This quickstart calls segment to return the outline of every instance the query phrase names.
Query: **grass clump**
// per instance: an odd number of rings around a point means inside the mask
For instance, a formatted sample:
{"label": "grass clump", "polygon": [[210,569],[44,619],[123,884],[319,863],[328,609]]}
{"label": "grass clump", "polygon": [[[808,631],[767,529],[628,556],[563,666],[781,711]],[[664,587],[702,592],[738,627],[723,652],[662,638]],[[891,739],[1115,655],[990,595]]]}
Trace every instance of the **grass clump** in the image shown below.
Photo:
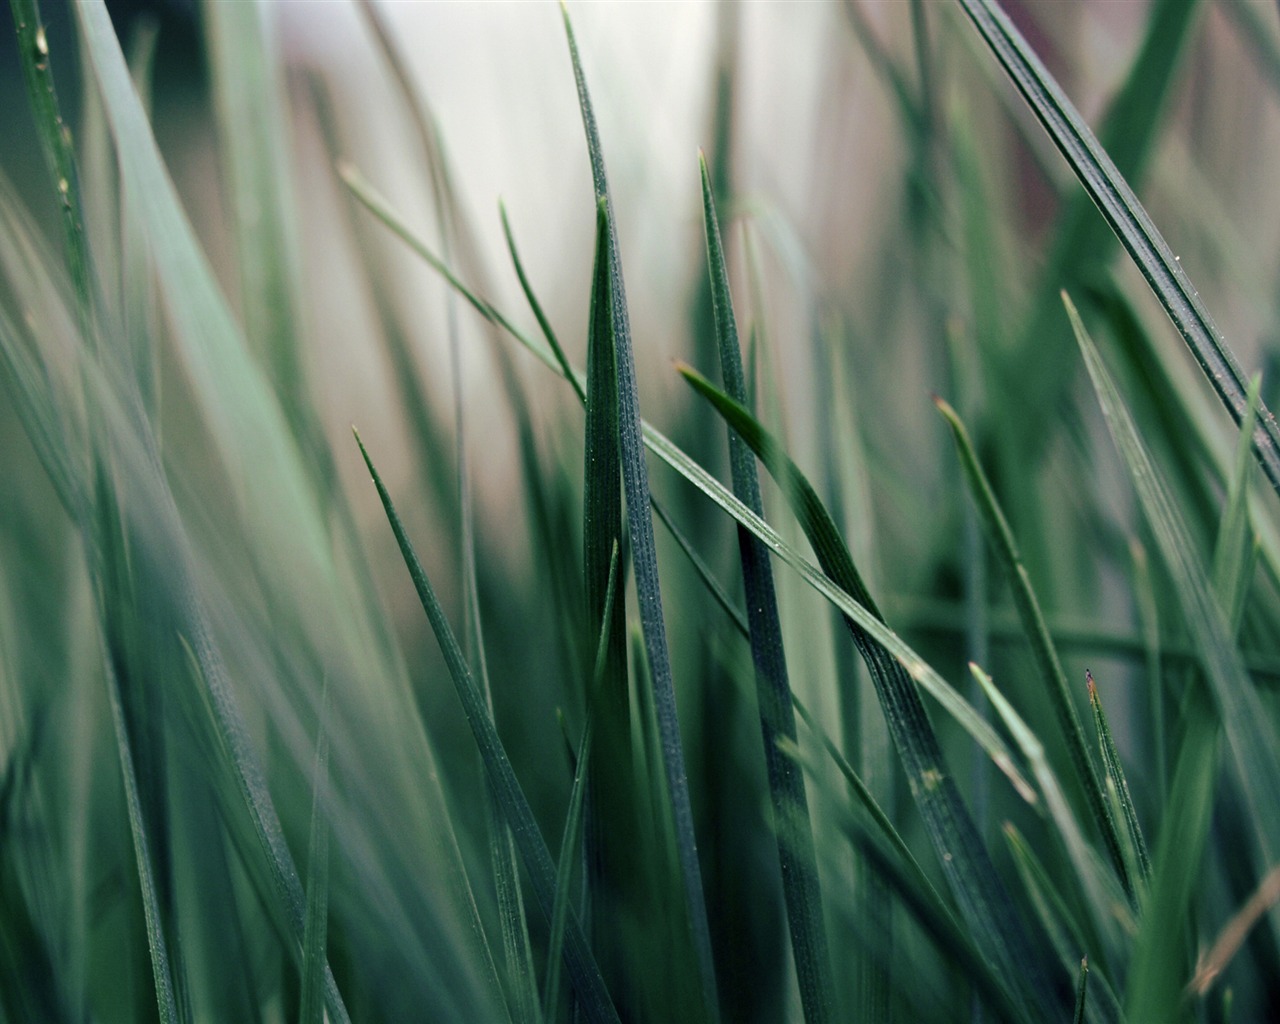
{"label": "grass clump", "polygon": [[[174,24],[124,26],[93,0],[46,26],[34,0],[10,0],[34,163],[0,167],[0,418],[6,474],[0,542],[0,1020],[778,1020],[1227,1021],[1275,1017],[1280,1006],[1280,767],[1275,680],[1280,677],[1280,436],[1268,407],[1273,343],[1233,351],[1227,337],[1279,336],[1261,235],[1218,194],[1189,122],[1215,98],[1190,73],[1244,35],[1244,74],[1275,82],[1280,25],[1252,0],[1228,16],[1172,0],[1130,7],[1131,57],[1113,71],[1099,117],[1084,118],[1068,96],[1095,84],[1070,68],[1067,23],[1091,32],[1120,6],[1004,10],[994,1],[824,8],[810,27],[839,42],[809,95],[821,139],[836,140],[847,105],[878,124],[874,159],[780,147],[769,159],[817,167],[802,203],[751,172],[759,112],[745,105],[765,8],[718,8],[706,156],[630,148],[598,35],[580,48],[567,10],[555,63],[546,66],[586,138],[556,160],[579,160],[581,241],[524,237],[519,202],[477,220],[463,151],[418,81],[393,10],[365,1],[351,12],[389,87],[380,112],[405,140],[430,230],[345,102],[341,76],[295,73],[270,4],[213,5],[203,12],[199,115],[211,125],[225,224],[198,216],[201,193],[179,167],[162,101]],[[320,354],[323,261],[307,234],[326,208],[358,327],[344,326],[345,394]],[[686,210],[702,240],[643,230],[635,210],[636,157],[685,162],[687,193],[653,205],[654,226]],[[855,108],[840,83],[853,74],[870,97]],[[1214,280],[1214,260],[1253,276]],[[369,424],[351,442],[343,411]],[[1242,125],[1240,151],[1267,135]],[[1189,246],[1180,260],[1157,223]]]}

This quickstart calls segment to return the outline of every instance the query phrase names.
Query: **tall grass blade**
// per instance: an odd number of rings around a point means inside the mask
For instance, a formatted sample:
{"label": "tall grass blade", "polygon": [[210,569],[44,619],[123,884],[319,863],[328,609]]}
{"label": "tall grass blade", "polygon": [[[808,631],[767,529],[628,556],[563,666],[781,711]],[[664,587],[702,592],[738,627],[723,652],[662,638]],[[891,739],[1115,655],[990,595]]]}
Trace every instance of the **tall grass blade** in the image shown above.
{"label": "tall grass blade", "polygon": [[[1026,1005],[1047,1018],[1055,1017],[1054,1001],[1030,952],[1030,941],[1023,924],[966,809],[946,764],[920,695],[904,666],[852,617],[846,621],[857,647],[872,674],[890,731],[930,837],[961,912],[980,949],[1010,982]],[[756,454],[779,483],[828,576],[882,624],[884,620],[862,582],[846,546],[812,487],[775,441],[746,409],[687,367],[680,368],[683,375],[713,405]]]}
{"label": "tall grass blade", "polygon": [[[1243,419],[1247,406],[1247,382],[1238,362],[1180,264],[1121,173],[1060,87],[994,0],[960,0],[970,19],[1041,121],[1165,309],[1209,381],[1237,425]],[[1271,412],[1259,405],[1259,424],[1253,436],[1254,453],[1272,485],[1280,494],[1280,428]]]}
{"label": "tall grass blade", "polygon": [[[480,752],[486,772],[523,859],[541,909],[549,921],[554,911],[556,872],[549,853],[483,700],[457,641],[378,472],[357,433],[356,439],[375,485],[420,600],[437,639]],[[565,931],[564,962],[586,1018],[593,1021],[614,1021],[619,1020],[598,968],[576,919],[570,914]]]}
{"label": "tall grass blade", "polygon": [[1091,815],[1104,840],[1113,864],[1127,893],[1133,898],[1134,886],[1123,857],[1118,832],[1085,740],[1084,732],[1071,695],[1063,668],[1012,532],[980,463],[965,425],[951,406],[939,397],[934,402],[951,429],[966,482],[979,513],[983,528],[1002,568],[1061,732],[1069,750],[1075,778],[1084,790]]}
{"label": "tall grass blade", "polygon": [[[1099,694],[1091,673],[1086,670],[1086,676],[1090,700],[1107,779],[1114,785],[1128,837],[1125,860],[1137,860],[1130,867],[1130,875],[1144,885],[1149,881],[1151,866],[1146,844],[1126,777]],[[1132,849],[1132,857],[1127,853]]]}
{"label": "tall grass blade", "polygon": [[[719,1001],[683,751],[681,746],[676,699],[665,630],[644,449],[638,390],[628,311],[615,223],[610,219],[606,251],[617,370],[618,434],[639,611],[652,685],[664,769],[675,830],[678,855],[694,951],[700,971],[705,1009],[712,1019],[719,1019]],[[590,158],[596,201],[610,202],[602,147],[567,9],[561,6]]]}
{"label": "tall grass blade", "polygon": [[324,968],[326,960],[327,927],[329,896],[329,808],[326,796],[328,789],[328,718],[329,708],[327,681],[322,692],[312,784],[313,790],[306,887],[307,903],[303,942],[300,1024],[324,1024]]}
{"label": "tall grass blade", "polygon": [[563,833],[557,870],[555,897],[548,943],[548,964],[542,1008],[544,1019],[553,1020],[557,1019],[561,960],[570,896],[575,852],[579,847],[582,816],[590,756],[602,684],[605,678],[613,620],[613,611],[619,587],[619,550],[616,542],[611,555],[605,600],[590,685],[587,695],[587,714],[583,734],[579,745],[568,811]]}
{"label": "tall grass blade", "polygon": [[[782,739],[795,743],[797,734],[773,577],[766,546],[744,528],[738,527],[739,549],[748,613],[757,698],[784,891],[796,969],[806,1021],[810,1024],[831,1019],[834,997],[813,834],[802,771],[778,749]],[[714,197],[705,158],[700,157],[704,223],[716,333],[726,393],[745,406],[747,402],[743,365]],[[729,433],[730,461],[734,493],[759,516],[764,514],[754,454],[731,429]]]}

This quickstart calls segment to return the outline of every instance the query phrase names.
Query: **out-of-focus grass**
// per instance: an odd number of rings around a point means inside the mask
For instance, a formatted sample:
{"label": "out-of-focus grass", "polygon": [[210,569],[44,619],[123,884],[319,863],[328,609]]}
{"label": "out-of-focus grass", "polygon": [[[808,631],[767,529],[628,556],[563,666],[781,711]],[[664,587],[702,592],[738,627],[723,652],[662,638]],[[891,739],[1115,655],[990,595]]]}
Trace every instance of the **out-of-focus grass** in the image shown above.
{"label": "out-of-focus grass", "polygon": [[[207,81],[183,131],[213,147],[216,197],[163,114],[173,22],[122,27],[94,0],[46,27],[33,0],[11,0],[19,62],[6,111],[25,105],[41,172],[19,154],[0,156],[0,459],[0,1020],[1065,1020],[1255,1020],[1280,1014],[1276,695],[1280,568],[1274,383],[1245,369],[1276,364],[1275,191],[1252,170],[1276,144],[1276,10],[1258,0],[1224,11],[1191,3],[811,5],[793,19],[763,4],[679,14],[703,33],[706,83],[609,53],[611,9],[585,5],[544,69],[546,93],[509,99],[510,136],[554,148],[558,172],[474,149],[415,52],[402,11],[369,4],[339,14],[377,83],[351,81],[351,67],[294,67],[272,4],[211,4],[200,13]],[[680,108],[705,124],[706,163],[625,115]],[[474,183],[520,176],[505,208]],[[546,237],[562,201],[579,225]]]}

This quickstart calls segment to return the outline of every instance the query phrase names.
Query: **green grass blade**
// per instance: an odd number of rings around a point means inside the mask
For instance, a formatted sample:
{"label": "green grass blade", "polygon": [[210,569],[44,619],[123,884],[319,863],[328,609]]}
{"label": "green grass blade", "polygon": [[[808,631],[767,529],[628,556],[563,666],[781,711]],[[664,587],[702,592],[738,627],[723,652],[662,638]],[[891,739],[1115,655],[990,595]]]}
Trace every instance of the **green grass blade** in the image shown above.
{"label": "green grass blade", "polygon": [[[1030,942],[1017,912],[964,805],[946,764],[920,695],[904,665],[851,617],[846,622],[875,682],[888,725],[931,840],[962,913],[978,945],[1017,989],[1028,1008],[1036,1007],[1043,1016],[1054,1016],[1048,987],[1038,982],[1039,970],[1030,954]],[[776,442],[746,409],[687,367],[680,368],[683,375],[714,406],[757,455],[779,483],[828,576],[882,624],[883,619],[865,586],[839,533],[813,489]]]}
{"label": "green grass blade", "polygon": [[[645,444],[650,450],[769,547],[771,551],[796,570],[807,583],[903,663],[909,673],[948,711],[987,753],[1025,801],[1036,803],[1036,793],[1019,771],[1004,741],[940,675],[883,623],[862,606],[682,450],[651,424],[641,421]],[[485,317],[505,330],[512,338],[554,372],[576,381],[585,394],[585,376],[575,368],[564,369],[561,358],[513,324],[511,320],[461,282],[430,250],[353,168],[344,168],[343,178],[357,198],[465,297]]]}
{"label": "green grass blade", "polygon": [[605,598],[587,703],[586,723],[578,750],[568,812],[561,842],[556,881],[556,888],[548,946],[548,964],[543,1003],[543,1017],[548,1020],[557,1020],[560,967],[570,896],[575,851],[579,848],[583,805],[599,695],[605,676],[614,617],[613,612],[619,587],[619,549],[615,542],[611,555]]}
{"label": "green grass blade", "polygon": [[250,1],[206,6],[204,13],[219,139],[240,279],[240,303],[244,330],[268,374],[295,431],[302,427],[307,392],[300,359],[298,328],[300,323],[298,235],[288,146],[292,127],[278,55],[269,33],[270,5]]}
{"label": "green grass blade", "polygon": [[[1049,936],[1063,971],[1069,973],[1076,970],[1081,949],[1089,949],[1083,928],[1076,916],[1074,908],[1075,900],[1066,899],[1045,867],[1013,823],[1005,822],[1004,832],[1015,866],[1038,916]],[[1123,1018],[1119,1001],[1106,977],[1095,972],[1094,997],[1090,1017],[1101,1024],[1118,1024]]]}
{"label": "green grass blade", "polygon": [[1074,1020],[1075,1024],[1084,1024],[1086,1017],[1086,1011],[1089,969],[1087,956],[1081,959],[1078,985],[1077,987]]}
{"label": "green grass blade", "polygon": [[1144,884],[1149,880],[1151,867],[1146,844],[1117,748],[1114,743],[1101,699],[1091,673],[1087,672],[1087,684],[1106,775],[1115,788],[1129,840],[1128,848],[1137,862],[1131,865],[1130,875]]}
{"label": "green grass blade", "polygon": [[[1065,94],[994,0],[960,0],[972,21],[1036,114],[1165,309],[1216,393],[1238,425],[1247,409],[1247,382],[1234,354],[1180,264],[1125,179]],[[1253,436],[1255,455],[1273,487],[1280,493],[1280,429],[1270,411],[1259,405],[1259,424]]]}
{"label": "green grass blade", "polygon": [[174,983],[174,974],[162,923],[162,912],[157,884],[157,870],[145,820],[132,749],[118,678],[110,655],[104,650],[103,661],[108,690],[108,697],[125,792],[130,831],[142,894],[147,936],[159,1014],[162,1024],[178,1024],[185,1019],[179,1012]]}
{"label": "green grass blade", "polygon": [[1065,850],[1075,873],[1079,892],[1084,894],[1096,934],[1112,947],[1117,943],[1108,929],[1114,919],[1112,908],[1115,902],[1104,885],[1104,878],[1098,869],[1047,757],[1042,742],[1021,718],[990,677],[977,666],[971,664],[970,669],[992,705],[1025,755],[1039,784],[1056,835]]}
{"label": "green grass blade", "polygon": [[1188,630],[1200,649],[1210,689],[1230,747],[1241,789],[1251,809],[1267,864],[1274,861],[1273,852],[1280,851],[1280,812],[1276,802],[1280,768],[1274,731],[1237,654],[1224,613],[1215,596],[1186,527],[1143,444],[1133,420],[1068,296],[1063,298],[1110,431],[1134,481],[1140,502],[1172,579]]}
{"label": "green grass blade", "polygon": [[[953,962],[999,1021],[1024,1022],[1033,1019],[1013,995],[999,972],[976,946],[972,932],[960,923],[932,888],[921,884],[915,860],[902,860],[896,847],[879,829],[871,827],[847,806],[837,804],[838,824],[860,854],[868,860],[872,875],[885,885],[916,920],[944,959]],[[823,777],[812,760],[787,743],[783,747],[799,760],[818,786],[823,786]],[[866,939],[875,943],[881,936],[874,934]]]}
{"label": "green grass blade", "polygon": [[1256,547],[1250,534],[1248,498],[1250,440],[1257,415],[1262,375],[1255,374],[1249,385],[1246,414],[1242,422],[1227,498],[1215,546],[1212,563],[1211,583],[1225,613],[1229,629],[1234,633],[1238,631],[1251,578]]}
{"label": "green grass blade", "polygon": [[511,259],[523,292],[557,362],[561,373],[572,385],[580,401],[585,405],[587,401],[586,391],[578,376],[573,370],[552,326],[534,292],[520,257],[504,204],[500,204],[499,212],[505,239]]}
{"label": "green grass blade", "polygon": [[[617,364],[618,436],[640,618],[651,676],[663,764],[675,830],[680,868],[693,946],[700,973],[705,1009],[712,1019],[719,1019],[719,1001],[683,751],[680,736],[676,700],[663,615],[640,412],[639,395],[616,227],[610,220],[606,252]],[[561,6],[587,142],[597,203],[610,201],[602,148],[567,9]]]}
{"label": "green grass blade", "polygon": [[588,769],[591,780],[588,820],[592,937],[605,973],[611,980],[624,978],[630,957],[625,924],[639,903],[637,850],[642,825],[635,812],[630,697],[627,672],[625,606],[612,598],[609,585],[613,560],[623,539],[622,468],[618,429],[619,419],[617,354],[609,263],[609,213],[605,200],[598,202],[595,258],[588,324],[588,366],[584,456],[583,563],[588,627],[606,637],[601,689],[596,715],[600,736]]}
{"label": "green grass blade", "polygon": [[[739,526],[739,547],[757,688],[757,698],[787,914],[805,1018],[810,1024],[831,1019],[834,997],[813,834],[802,771],[778,749],[780,740],[796,741],[796,726],[778,611],[777,597],[766,546]],[[704,223],[715,323],[721,367],[728,395],[746,405],[745,377],[714,198],[706,162],[700,155]],[[755,457],[731,429],[728,436],[734,494],[758,515],[764,516]]]}
{"label": "green grass blade", "polygon": [[[852,793],[880,834],[881,839],[898,855],[913,877],[913,883],[918,890],[926,894],[939,909],[950,916],[947,904],[888,816],[876,800],[869,787],[856,772],[829,734],[798,698],[793,698],[796,710],[809,729],[819,740],[825,751],[847,782]],[[782,743],[784,751],[788,749],[788,743]],[[960,927],[953,917],[954,927]]]}
{"label": "green grass blade", "polygon": [[327,925],[329,897],[329,811],[326,796],[328,788],[328,693],[327,679],[322,692],[312,784],[313,790],[306,887],[307,901],[303,943],[301,998],[299,1017],[300,1024],[324,1024],[324,969],[326,961]]}
{"label": "green grass blade", "polygon": [[[1230,629],[1185,525],[1140,438],[1134,422],[1068,296],[1064,302],[1113,439],[1134,482],[1140,503],[1168,571],[1187,628],[1198,648],[1209,695],[1222,727],[1238,787],[1248,811],[1261,863],[1273,864],[1280,847],[1280,808],[1276,807],[1280,770],[1274,729],[1232,643]],[[1160,846],[1170,866],[1163,867],[1161,853],[1157,854],[1153,890],[1164,890],[1161,874],[1175,875],[1168,898],[1153,896],[1154,907],[1146,916],[1128,1001],[1130,1012],[1165,1014],[1179,996],[1169,972],[1177,957],[1169,955],[1168,944],[1183,922],[1178,903],[1188,897],[1203,836],[1183,836],[1181,845],[1164,841],[1172,825],[1162,831]],[[1197,794],[1212,776],[1211,735],[1198,738],[1193,747],[1184,746],[1171,797],[1171,807],[1180,785]],[[1195,806],[1205,807],[1200,822],[1207,823],[1204,795]],[[1191,724],[1191,740],[1198,735],[1199,726]]]}
{"label": "green grass blade", "polygon": [[[554,911],[555,867],[490,716],[457,641],[377,470],[357,433],[356,438],[415,587],[441,649],[482,758],[484,766],[530,876],[536,898],[549,921]],[[618,1017],[582,931],[571,914],[565,930],[564,962],[586,1018],[595,1021],[616,1021]]]}
{"label": "green grass blade", "polygon": [[1066,676],[1012,532],[983,470],[967,430],[954,409],[942,399],[935,397],[935,403],[950,427],[970,494],[979,512],[984,530],[1002,568],[1061,732],[1068,748],[1075,777],[1084,791],[1091,815],[1104,840],[1113,864],[1127,893],[1133,898],[1134,879],[1130,877],[1122,854],[1119,836],[1086,742],[1083,728],[1067,683]]}
{"label": "green grass blade", "polygon": [[17,32],[20,62],[30,104],[35,116],[37,131],[44,159],[51,176],[60,212],[66,264],[75,294],[82,330],[87,339],[91,339],[95,296],[85,231],[80,189],[70,131],[62,119],[51,67],[48,40],[36,0],[9,0]]}

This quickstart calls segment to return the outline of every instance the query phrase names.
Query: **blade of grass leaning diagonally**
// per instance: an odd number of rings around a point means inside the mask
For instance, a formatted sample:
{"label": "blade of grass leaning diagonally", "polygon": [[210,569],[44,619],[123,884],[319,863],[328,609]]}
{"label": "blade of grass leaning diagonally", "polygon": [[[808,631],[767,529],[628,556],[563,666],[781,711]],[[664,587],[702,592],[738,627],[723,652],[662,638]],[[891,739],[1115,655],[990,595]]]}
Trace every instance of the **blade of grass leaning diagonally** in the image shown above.
{"label": "blade of grass leaning diagonally", "polygon": [[[414,585],[440,647],[483,760],[484,766],[524,861],[541,909],[549,921],[553,915],[556,871],[547,848],[458,643],[396,511],[392,499],[357,433],[356,440],[373,480]],[[586,1018],[595,1021],[615,1021],[619,1018],[576,918],[570,915],[565,930],[564,962]]]}
{"label": "blade of grass leaning diagonally", "polygon": [[547,968],[542,1010],[544,1019],[556,1021],[559,998],[558,991],[562,953],[576,851],[579,849],[582,814],[586,789],[587,771],[596,720],[597,704],[607,662],[614,608],[619,587],[619,549],[616,542],[611,553],[605,599],[591,679],[586,702],[586,721],[577,753],[577,759],[557,866],[556,889],[548,941]]}
{"label": "blade of grass leaning diagonally", "polygon": [[1248,503],[1249,483],[1249,451],[1253,425],[1257,413],[1261,384],[1261,375],[1256,373],[1250,381],[1246,414],[1242,422],[1225,506],[1213,554],[1211,583],[1226,616],[1228,627],[1233,636],[1238,631],[1249,586],[1252,578],[1257,546],[1251,534]]}
{"label": "blade of grass leaning diagonally", "polygon": [[[648,449],[767,545],[771,551],[798,572],[803,580],[902,662],[908,673],[929,692],[987,753],[1023,799],[1033,804],[1038,800],[1034,790],[1020,773],[1006,744],[965,699],[902,640],[742,502],[652,424],[642,421],[643,440]],[[460,281],[428,248],[353,167],[345,166],[341,174],[352,194],[458,290],[477,311],[504,330],[550,370],[574,382],[575,391],[585,395],[585,374],[568,364],[562,349],[555,352],[513,324],[511,320]]]}
{"label": "blade of grass leaning diagonally", "polygon": [[[62,217],[64,255],[71,277],[80,327],[86,346],[95,346],[95,316],[96,294],[91,278],[87,241],[70,133],[62,121],[53,80],[47,36],[35,0],[12,0],[11,6],[18,37],[21,63],[47,167],[56,189]],[[158,889],[158,875],[144,812],[119,679],[104,636],[102,644],[102,662],[126,803],[126,808],[140,888],[158,1012],[163,1024],[178,1024],[181,1019],[175,992],[175,978],[163,925],[164,916]],[[101,561],[91,556],[97,548],[94,538],[88,487],[69,478],[59,489],[64,499],[75,502],[67,510],[80,525],[96,579],[101,580]],[[42,404],[34,391],[20,396],[20,404],[32,407],[33,415],[24,418],[31,422],[48,419],[36,409]],[[15,333],[7,330],[5,346],[17,356],[22,347]],[[40,433],[57,450],[52,424]],[[104,597],[102,585],[94,587],[95,600],[101,605]],[[106,623],[105,609],[99,607],[99,621]],[[21,389],[23,378],[15,377],[15,384]],[[55,455],[46,461],[55,465],[59,461]]]}
{"label": "blade of grass leaning diagonally", "polygon": [[[98,83],[115,142],[125,189],[149,201],[137,204],[155,254],[159,282],[183,352],[208,390],[200,393],[220,444],[220,453],[234,469],[233,478],[261,485],[243,489],[242,496],[258,515],[258,523],[280,551],[295,555],[290,567],[302,577],[329,571],[315,556],[327,549],[318,512],[278,411],[247,359],[242,340],[215,285],[163,164],[104,5],[98,0],[76,4],[90,65]],[[173,592],[169,603],[181,622],[180,633],[190,639],[220,739],[230,751],[230,767],[262,854],[268,883],[300,950],[305,912],[303,888],[238,709],[234,693],[202,605],[173,498],[161,474],[153,439],[141,438],[146,483],[153,488],[160,530],[150,530],[157,545],[156,559],[170,561],[167,579],[155,582]],[[326,1010],[337,1020],[348,1017],[330,970],[325,969]],[[333,590],[317,587],[317,596]]]}
{"label": "blade of grass leaning diagonally", "polygon": [[1272,864],[1280,852],[1280,808],[1277,804],[1280,769],[1275,733],[1256,690],[1242,666],[1222,607],[1212,588],[1187,529],[1142,442],[1134,422],[1068,296],[1063,299],[1112,437],[1133,479],[1139,501],[1167,567],[1187,629],[1199,648],[1210,695],[1222,724],[1238,784],[1253,824],[1262,864]]}
{"label": "blade of grass leaning diagonally", "polygon": [[[949,772],[919,693],[904,666],[857,622],[851,619],[846,622],[875,682],[888,725],[931,840],[963,916],[984,955],[988,955],[1031,1014],[1050,1020],[1061,1014],[1032,954],[1029,935],[964,805],[953,776]],[[861,580],[846,546],[814,490],[781,448],[747,410],[687,366],[679,369],[688,382],[715,406],[776,478],[829,577],[883,624],[883,619]]]}
{"label": "blade of grass leaning diagonally", "polygon": [[[816,855],[803,773],[798,765],[779,750],[779,740],[796,742],[797,734],[772,571],[765,545],[739,526],[739,550],[748,614],[759,711],[783,886],[796,969],[805,1019],[812,1024],[832,1018],[834,991],[824,921]],[[699,155],[704,224],[713,309],[721,369],[727,393],[739,402],[747,404],[742,358],[714,198],[705,158]],[[733,492],[758,515],[764,516],[755,456],[732,430],[728,431]]]}
{"label": "blade of grass leaning diagonally", "polygon": [[324,1024],[324,973],[329,893],[329,806],[326,797],[328,790],[328,719],[329,711],[327,679],[322,691],[312,782],[313,791],[306,886],[307,902],[303,944],[300,1024]]}
{"label": "blade of grass leaning diagonally", "polygon": [[[967,14],[1034,111],[1137,266],[1183,338],[1213,388],[1238,425],[1246,411],[1247,382],[1240,365],[1188,277],[1139,200],[1076,109],[1019,32],[994,0],[960,0]],[[1256,456],[1272,486],[1280,493],[1280,430],[1273,414],[1260,404],[1258,425],[1252,437]]]}
{"label": "blade of grass leaning diagonally", "polygon": [[1118,804],[1124,821],[1128,837],[1126,849],[1126,858],[1133,861],[1129,872],[1140,885],[1145,885],[1150,876],[1151,866],[1146,844],[1126,777],[1092,673],[1087,671],[1086,675],[1091,708],[1093,713],[1106,774],[1110,784],[1114,785]]}
{"label": "blade of grass leaning diagonally", "polygon": [[1084,791],[1091,815],[1104,840],[1112,862],[1130,899],[1134,896],[1134,879],[1130,877],[1122,854],[1119,835],[1085,739],[1085,734],[1068,687],[1066,676],[1012,532],[982,468],[966,428],[953,408],[941,398],[934,397],[935,404],[947,422],[955,442],[964,476],[988,539],[1003,571],[1060,729],[1069,751],[1075,776]]}
{"label": "blade of grass leaning diagonally", "polygon": [[[618,434],[640,618],[649,665],[662,754],[693,945],[700,972],[705,1008],[713,1021],[719,1017],[719,1001],[683,751],[681,743],[674,686],[664,624],[639,403],[639,395],[616,226],[611,219],[607,239],[607,256],[616,358],[619,420]],[[610,201],[600,138],[567,8],[562,4],[562,12],[589,151],[596,201]]]}

